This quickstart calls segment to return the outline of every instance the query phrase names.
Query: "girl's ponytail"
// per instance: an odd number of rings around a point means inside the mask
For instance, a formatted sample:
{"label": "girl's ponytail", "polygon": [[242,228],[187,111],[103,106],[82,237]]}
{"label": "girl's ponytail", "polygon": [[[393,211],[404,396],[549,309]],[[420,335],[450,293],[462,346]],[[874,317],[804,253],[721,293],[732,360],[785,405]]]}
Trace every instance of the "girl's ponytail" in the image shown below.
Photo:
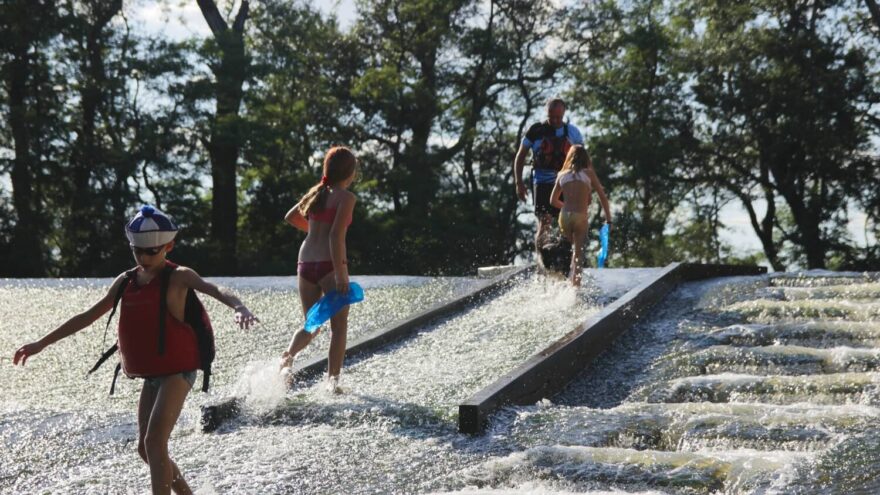
{"label": "girl's ponytail", "polygon": [[326,204],[326,200],[329,193],[329,188],[326,182],[321,182],[312,187],[301,199],[299,212],[306,218],[310,212],[323,210]]}
{"label": "girl's ponytail", "polygon": [[342,182],[352,176],[355,172],[357,161],[356,157],[348,147],[336,146],[327,151],[323,163],[323,175],[319,183],[312,187],[302,198],[299,203],[299,212],[306,218],[310,213],[323,210],[326,206],[327,199],[329,195],[331,186]]}

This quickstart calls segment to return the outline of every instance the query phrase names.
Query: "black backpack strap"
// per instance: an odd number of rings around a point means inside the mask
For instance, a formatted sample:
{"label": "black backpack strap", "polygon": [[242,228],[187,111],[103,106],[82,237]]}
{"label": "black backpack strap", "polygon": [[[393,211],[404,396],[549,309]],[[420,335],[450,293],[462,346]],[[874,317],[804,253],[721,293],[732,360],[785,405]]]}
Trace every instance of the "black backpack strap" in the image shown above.
{"label": "black backpack strap", "polygon": [[202,388],[202,392],[207,392],[209,388],[210,379],[211,371],[211,366],[212,365],[208,364],[202,369],[203,373]]}
{"label": "black backpack strap", "polygon": [[202,391],[207,393],[210,382],[210,377],[212,373],[211,365],[213,361],[215,352],[214,347],[213,333],[205,321],[205,312],[204,307],[193,289],[188,289],[184,315],[184,321],[191,326],[196,336],[200,359],[200,368],[203,372]]}
{"label": "black backpack strap", "polygon": [[115,369],[109,393],[109,395],[113,395],[115,390],[115,386],[121,369],[121,363],[118,363]]}
{"label": "black backpack strap", "polygon": [[176,267],[167,264],[163,269],[160,275],[159,315],[158,351],[158,355],[163,355],[165,350],[166,332],[167,298],[168,289],[170,282],[170,276]]}
{"label": "black backpack strap", "polygon": [[118,343],[117,343],[104,352],[96,363],[88,372],[89,375],[94,372],[105,362],[114,354],[118,351]]}
{"label": "black backpack strap", "polygon": [[136,275],[137,271],[137,267],[125,272],[124,278],[117,290],[114,296],[114,300],[112,309],[105,326],[105,331],[102,340],[102,347],[106,339],[106,334],[112,319],[116,312],[120,301],[123,296],[126,289]]}
{"label": "black backpack strap", "polygon": [[563,125],[564,129],[563,139],[568,139],[569,135],[569,126],[567,123]]}
{"label": "black backpack strap", "polygon": [[[125,272],[124,278],[117,290],[114,296],[113,306],[105,327],[104,335],[102,339],[102,347],[106,339],[106,334],[113,317],[117,311],[118,305],[128,286],[137,274],[137,267]],[[95,371],[114,354],[118,351],[118,343],[116,343],[104,352],[94,366],[89,370],[88,375]]]}

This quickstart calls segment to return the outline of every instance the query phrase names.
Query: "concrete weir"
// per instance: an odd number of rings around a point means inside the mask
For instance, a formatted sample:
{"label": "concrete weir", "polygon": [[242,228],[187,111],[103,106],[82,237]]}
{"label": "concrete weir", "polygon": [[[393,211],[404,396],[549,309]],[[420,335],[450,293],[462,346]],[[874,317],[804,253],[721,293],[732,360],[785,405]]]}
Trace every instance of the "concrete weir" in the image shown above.
{"label": "concrete weir", "polygon": [[760,275],[766,273],[766,268],[754,266],[672,263],[664,268],[658,275],[631,290],[545,349],[531,357],[517,368],[477,393],[464,403],[459,405],[459,431],[463,433],[478,434],[483,432],[492,413],[504,405],[528,405],[559,392],[573,377],[611,345],[614,340],[628,329],[654,305],[660,301],[680,283],[716,277]]}
{"label": "concrete weir", "polygon": [[[503,270],[495,276],[479,283],[476,287],[466,293],[448,301],[441,302],[408,318],[399,321],[348,343],[346,350],[346,360],[372,352],[384,346],[412,335],[419,329],[438,319],[445,318],[463,310],[483,298],[488,297],[511,280],[520,277],[525,277],[535,269],[534,264]],[[203,432],[213,432],[224,422],[240,414],[242,399],[233,397],[212,405],[203,406],[201,421]],[[300,378],[305,378],[319,374],[327,367],[327,357],[316,357],[296,365],[294,373]]]}

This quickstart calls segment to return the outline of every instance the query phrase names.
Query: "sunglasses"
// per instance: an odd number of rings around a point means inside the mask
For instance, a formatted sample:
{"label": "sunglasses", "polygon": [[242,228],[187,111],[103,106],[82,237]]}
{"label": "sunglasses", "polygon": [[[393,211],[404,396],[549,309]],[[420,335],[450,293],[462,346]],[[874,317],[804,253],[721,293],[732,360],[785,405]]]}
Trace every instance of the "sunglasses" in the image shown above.
{"label": "sunglasses", "polygon": [[163,250],[165,246],[163,244],[162,246],[147,248],[143,248],[135,246],[130,246],[134,254],[139,255],[145,255],[154,256],[158,254]]}

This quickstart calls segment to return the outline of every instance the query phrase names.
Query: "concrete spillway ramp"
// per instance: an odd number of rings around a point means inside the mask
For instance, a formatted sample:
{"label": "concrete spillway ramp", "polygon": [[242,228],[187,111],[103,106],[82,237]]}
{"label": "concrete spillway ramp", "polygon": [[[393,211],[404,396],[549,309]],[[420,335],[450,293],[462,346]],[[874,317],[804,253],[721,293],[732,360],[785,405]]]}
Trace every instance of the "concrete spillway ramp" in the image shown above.
{"label": "concrete spillway ramp", "polygon": [[[511,267],[493,272],[494,276],[479,283],[475,287],[463,294],[446,301],[440,302],[427,309],[349,342],[346,349],[346,358],[350,359],[367,354],[411,335],[419,329],[438,319],[449,317],[501,289],[508,283],[515,279],[524,277],[535,270],[533,265],[518,267]],[[202,406],[201,423],[204,432],[213,432],[224,423],[240,414],[242,403],[238,397],[231,397],[214,404]],[[321,373],[327,366],[327,358],[318,356],[295,365],[294,373],[297,379],[304,379]]]}

